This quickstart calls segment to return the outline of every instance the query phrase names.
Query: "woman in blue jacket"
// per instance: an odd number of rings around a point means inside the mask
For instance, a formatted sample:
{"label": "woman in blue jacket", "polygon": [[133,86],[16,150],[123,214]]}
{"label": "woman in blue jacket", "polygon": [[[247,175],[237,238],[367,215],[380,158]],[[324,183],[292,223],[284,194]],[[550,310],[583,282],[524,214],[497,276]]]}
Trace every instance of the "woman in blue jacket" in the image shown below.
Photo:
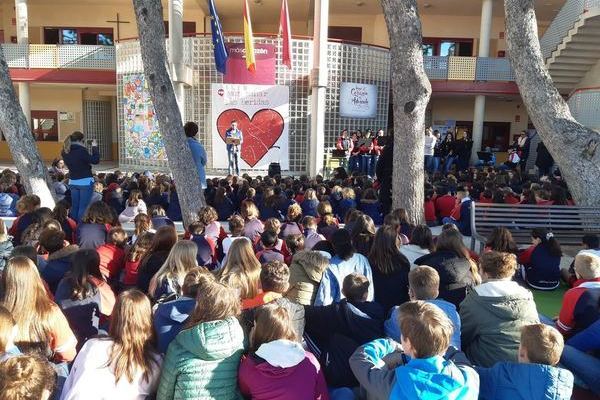
{"label": "woman in blue jacket", "polygon": [[65,139],[62,153],[62,157],[70,172],[69,186],[71,193],[72,206],[71,210],[73,218],[80,222],[90,202],[93,192],[94,179],[92,173],[92,164],[98,164],[100,160],[99,150],[98,145],[95,139],[91,141],[92,150],[92,154],[89,153],[83,142],[84,134],[79,131],[75,131]]}

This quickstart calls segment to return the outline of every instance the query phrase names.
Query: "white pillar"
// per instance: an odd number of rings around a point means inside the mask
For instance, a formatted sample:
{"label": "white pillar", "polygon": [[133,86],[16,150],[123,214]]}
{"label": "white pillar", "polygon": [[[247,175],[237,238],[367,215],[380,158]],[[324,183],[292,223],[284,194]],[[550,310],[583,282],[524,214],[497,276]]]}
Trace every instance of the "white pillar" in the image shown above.
{"label": "white pillar", "polygon": [[[473,120],[473,130],[472,134],[473,146],[471,157],[471,162],[477,162],[478,159],[477,152],[481,151],[485,110],[486,97],[483,95],[477,95],[475,99],[474,115]],[[489,52],[492,23],[492,14],[493,0],[482,0],[482,6],[480,32],[478,55],[478,57],[489,57]]]}
{"label": "white pillar", "polygon": [[[29,45],[28,24],[28,7],[27,0],[15,0],[16,25],[17,43],[21,45]],[[31,121],[30,90],[29,83],[25,82],[20,82],[17,84],[18,90],[19,102],[24,113],[28,121]],[[28,56],[26,58],[26,67],[29,68]],[[28,55],[29,51],[25,52]]]}
{"label": "white pillar", "polygon": [[184,84],[181,80],[184,74],[183,53],[183,22],[184,0],[169,0],[168,5],[169,29],[169,60],[171,64],[171,76],[176,98],[182,119],[185,123],[185,108],[184,104],[185,98]]}
{"label": "white pillar", "polygon": [[328,24],[329,0],[315,0],[314,9],[313,52],[313,67],[311,73],[311,83],[312,87],[311,104],[310,154],[309,159],[309,174],[312,178],[318,174],[323,174],[324,154],[324,137],[326,98],[326,91],[328,80],[327,55],[328,35]]}

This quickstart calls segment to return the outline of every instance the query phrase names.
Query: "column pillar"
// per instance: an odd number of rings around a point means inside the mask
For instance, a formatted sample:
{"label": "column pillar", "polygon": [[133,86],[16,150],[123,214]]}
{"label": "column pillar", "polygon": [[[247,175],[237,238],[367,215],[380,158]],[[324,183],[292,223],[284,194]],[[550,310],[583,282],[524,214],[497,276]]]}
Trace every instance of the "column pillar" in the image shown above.
{"label": "column pillar", "polygon": [[[27,0],[15,0],[16,24],[17,43],[20,45],[29,45],[28,24],[28,5]],[[30,91],[30,85],[26,82],[20,82],[17,84],[19,101],[23,112],[30,123],[31,120]],[[26,60],[26,68],[29,68],[29,59],[27,55]],[[26,54],[30,54],[28,48]]]}
{"label": "column pillar", "polygon": [[[473,147],[471,157],[471,162],[477,162],[478,160],[477,152],[481,150],[482,145],[483,127],[484,122],[486,97],[483,95],[477,95],[475,99],[474,115],[473,120],[473,133],[472,131]],[[480,32],[480,36],[478,53],[478,57],[489,57],[489,52],[492,23],[492,14],[493,0],[482,0],[482,6]]]}
{"label": "column pillar", "polygon": [[183,22],[184,0],[168,0],[169,36],[169,59],[171,66],[171,77],[173,82],[173,86],[176,98],[182,119],[185,123],[185,85],[182,79],[184,74],[183,53]]}
{"label": "column pillar", "polygon": [[311,101],[310,155],[309,158],[309,174],[312,178],[318,174],[323,174],[324,158],[324,150],[325,144],[324,137],[326,98],[326,92],[328,80],[327,54],[328,36],[328,24],[329,0],[315,0],[314,5],[313,46],[313,64],[311,72],[311,84],[312,88]]}

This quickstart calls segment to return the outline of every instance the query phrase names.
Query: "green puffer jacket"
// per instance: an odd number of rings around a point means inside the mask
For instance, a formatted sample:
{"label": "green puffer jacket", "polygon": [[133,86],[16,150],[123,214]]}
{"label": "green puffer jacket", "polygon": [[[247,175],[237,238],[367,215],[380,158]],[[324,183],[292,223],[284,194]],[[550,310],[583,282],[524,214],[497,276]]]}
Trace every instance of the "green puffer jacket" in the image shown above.
{"label": "green puffer jacket", "polygon": [[227,319],[202,323],[180,332],[169,346],[164,362],[157,396],[157,400],[168,400],[172,399],[183,400],[234,400],[241,399],[237,385],[237,375],[240,359],[244,351],[244,336],[243,331],[237,319],[232,317]]}

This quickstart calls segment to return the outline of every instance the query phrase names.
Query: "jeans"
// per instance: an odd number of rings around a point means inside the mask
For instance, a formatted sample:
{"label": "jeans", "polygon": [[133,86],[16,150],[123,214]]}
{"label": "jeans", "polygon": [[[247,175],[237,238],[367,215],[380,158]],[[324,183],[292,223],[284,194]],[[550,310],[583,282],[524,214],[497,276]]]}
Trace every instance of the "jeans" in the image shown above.
{"label": "jeans", "polygon": [[233,150],[229,150],[231,151],[228,151],[228,174],[231,175],[239,175],[239,169],[238,160],[239,156],[237,152]]}
{"label": "jeans", "polygon": [[435,158],[431,155],[425,155],[424,158],[424,166],[426,171],[431,172],[432,172],[433,168],[433,158]]}
{"label": "jeans", "polygon": [[374,177],[376,172],[376,166],[378,162],[379,158],[379,155],[372,155],[371,158],[371,165],[370,163],[371,168],[369,174],[372,177]]}
{"label": "jeans", "polygon": [[446,159],[444,166],[444,173],[448,173],[451,167],[457,159],[457,157],[455,156],[448,156]]}
{"label": "jeans", "polygon": [[365,175],[372,176],[371,172],[372,164],[372,156],[370,155],[361,155],[360,158],[360,171],[362,175]]}
{"label": "jeans", "polygon": [[560,362],[563,367],[569,370],[578,378],[586,384],[596,395],[600,395],[600,359],[579,350],[569,345],[565,345],[563,351]]}
{"label": "jeans", "polygon": [[72,203],[71,212],[72,217],[79,223],[82,219],[89,205],[93,192],[93,185],[69,185],[71,193],[71,199]]}
{"label": "jeans", "polygon": [[354,172],[359,169],[360,165],[360,155],[351,155],[349,158],[349,162],[348,171],[350,174]]}
{"label": "jeans", "polygon": [[432,159],[432,163],[431,172],[435,172],[434,173],[439,171],[440,167],[441,158],[436,156],[433,156]]}

